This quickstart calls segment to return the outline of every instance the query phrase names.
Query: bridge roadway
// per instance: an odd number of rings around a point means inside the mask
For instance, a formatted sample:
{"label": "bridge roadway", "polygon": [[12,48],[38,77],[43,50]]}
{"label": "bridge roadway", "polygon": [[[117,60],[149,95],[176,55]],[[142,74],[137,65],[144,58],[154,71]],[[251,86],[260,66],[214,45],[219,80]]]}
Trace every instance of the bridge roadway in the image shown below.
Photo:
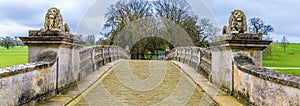
{"label": "bridge roadway", "polygon": [[[66,99],[68,106],[105,106],[109,105],[114,106],[118,105],[141,106],[153,105],[164,106],[168,105],[173,106],[181,106],[185,105],[194,106],[204,106],[221,104],[226,105],[242,105],[233,98],[223,93],[218,90],[210,90],[207,92],[208,88],[200,88],[199,84],[195,83],[192,77],[182,70],[180,66],[176,65],[170,61],[157,61],[153,60],[149,61],[143,60],[121,60],[118,64],[114,65],[105,72],[103,72],[100,78],[96,80],[93,84],[85,89],[83,89],[86,85],[82,84],[78,84],[77,92],[78,91],[82,92],[79,96],[75,96],[72,98]],[[58,101],[65,101],[63,100],[67,97],[57,96],[52,98],[52,102],[44,103],[39,105],[57,105]],[[212,100],[212,96],[215,95],[213,98],[220,99],[218,100]]]}

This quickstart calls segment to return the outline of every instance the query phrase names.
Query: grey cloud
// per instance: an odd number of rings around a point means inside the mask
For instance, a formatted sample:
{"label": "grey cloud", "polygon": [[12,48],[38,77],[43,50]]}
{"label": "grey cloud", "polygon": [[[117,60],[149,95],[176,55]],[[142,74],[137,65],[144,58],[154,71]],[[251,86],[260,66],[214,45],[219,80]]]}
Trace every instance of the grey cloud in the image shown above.
{"label": "grey cloud", "polygon": [[[93,33],[98,34],[104,22],[104,12],[106,8],[112,3],[116,2],[118,0],[95,0],[95,4],[93,0],[54,0],[49,1],[31,0],[22,1],[18,0],[10,0],[5,1],[0,0],[0,24],[5,21],[9,21],[14,23],[25,28],[41,28],[43,24],[45,14],[48,8],[53,6],[60,8],[65,22],[67,22],[71,28],[71,32],[79,32],[85,30],[85,32]],[[213,14],[216,18],[217,21],[214,23],[219,23],[219,27],[220,26],[226,25],[231,11],[235,9],[239,9],[244,10],[246,14],[248,19],[255,17],[259,17],[275,28],[274,36],[281,35],[285,35],[294,40],[292,41],[300,43],[300,40],[298,36],[298,32],[300,29],[300,14],[297,14],[300,9],[300,1],[298,0],[234,0],[187,0],[190,4],[195,13],[202,17],[204,13],[208,18],[214,19]],[[204,1],[207,5],[212,11],[213,15],[209,13],[202,12],[204,7],[203,4],[199,4]],[[19,32],[22,33],[28,33],[27,32]],[[9,27],[5,27],[5,28],[9,29]],[[11,29],[15,29],[12,26]],[[94,29],[93,31],[89,29]]]}
{"label": "grey cloud", "polygon": [[38,14],[42,12],[42,10],[35,10],[29,9],[25,7],[21,7],[7,6],[2,6],[1,8],[0,6],[0,10],[7,10],[5,11],[1,11],[1,15],[2,14],[0,18],[3,20],[13,20],[18,23],[30,26],[36,26],[41,24],[37,22],[40,20],[37,20],[36,16],[38,15],[40,15]]}

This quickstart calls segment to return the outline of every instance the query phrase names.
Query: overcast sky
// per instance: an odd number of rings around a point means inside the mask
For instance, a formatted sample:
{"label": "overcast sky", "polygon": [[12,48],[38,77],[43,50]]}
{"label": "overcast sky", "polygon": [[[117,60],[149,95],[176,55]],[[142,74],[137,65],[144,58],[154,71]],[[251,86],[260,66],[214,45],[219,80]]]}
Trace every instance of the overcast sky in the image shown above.
{"label": "overcast sky", "polygon": [[[103,17],[106,7],[118,0],[0,0],[0,36],[27,36],[28,30],[39,29],[43,27],[44,20],[45,14],[48,8],[52,7],[56,7],[60,9],[64,19],[64,22],[68,23],[71,28],[71,33],[77,33],[81,30],[92,26],[94,30],[84,30],[90,33],[99,33],[101,27],[105,19]],[[187,0],[190,4],[194,12],[201,17],[206,17],[211,19],[220,27],[228,24],[228,18],[232,10],[237,9],[244,11],[248,19],[254,17],[258,17],[265,21],[266,23],[271,25],[275,28],[274,32],[269,35],[273,37],[275,41],[280,40],[283,36],[287,36],[287,39],[291,42],[300,43],[300,37],[298,37],[300,29],[300,15],[298,11],[300,10],[300,0]],[[213,15],[216,20],[213,20]]]}

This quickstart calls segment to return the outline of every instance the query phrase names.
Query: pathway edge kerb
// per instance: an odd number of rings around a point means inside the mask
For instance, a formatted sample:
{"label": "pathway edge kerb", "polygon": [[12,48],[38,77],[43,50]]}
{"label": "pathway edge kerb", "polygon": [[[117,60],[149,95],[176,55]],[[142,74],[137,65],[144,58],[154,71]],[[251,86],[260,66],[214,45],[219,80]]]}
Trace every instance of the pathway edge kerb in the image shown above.
{"label": "pathway edge kerb", "polygon": [[[68,101],[63,105],[65,106],[72,102],[74,99],[75,101],[75,98],[79,97],[81,94],[89,88],[95,83],[104,75],[111,69],[113,68],[113,66],[117,65],[123,61],[125,61],[125,59],[122,59],[106,64],[98,69],[94,73],[100,72],[100,70],[104,70],[97,78],[93,79],[92,83],[90,84],[85,88],[82,89],[80,93],[73,97],[72,98],[72,99]],[[90,83],[88,82],[80,82],[83,83]],[[93,73],[90,73],[91,76]]]}
{"label": "pathway edge kerb", "polygon": [[[180,62],[174,61],[170,61],[171,63],[175,65],[175,66],[181,70],[183,71],[181,72],[184,72],[191,80],[192,78],[192,80],[197,86],[203,90],[205,94],[206,94],[216,103],[221,106],[221,104],[217,101],[216,101],[214,97],[208,93],[207,94],[207,90],[202,88],[204,87],[200,85],[199,85],[191,75],[186,72],[186,70],[184,70],[184,69],[181,65],[177,64]],[[182,64],[184,63],[179,63]]]}
{"label": "pathway edge kerb", "polygon": [[[186,72],[186,68],[183,67],[185,67],[190,68],[194,70],[194,69],[187,65],[183,63],[181,63],[177,61],[170,61],[170,62],[182,70],[183,70],[184,73],[191,79],[192,79],[193,82],[203,90],[205,94],[206,94],[216,103],[218,104],[216,105],[223,106],[227,106],[228,103],[223,103],[224,101],[215,100],[218,98],[215,98],[219,96],[217,95],[210,95],[212,94],[208,93],[208,89],[203,89],[206,88],[202,85],[198,84],[196,80],[189,74],[191,73]],[[233,97],[231,98],[235,99],[238,103],[234,103],[232,104],[240,105],[242,104],[237,101],[240,101]],[[202,79],[200,80],[206,80],[208,83],[213,84],[207,80],[208,79]],[[203,75],[199,74],[197,74],[203,77],[204,78],[205,78]],[[234,102],[233,100],[232,102]]]}

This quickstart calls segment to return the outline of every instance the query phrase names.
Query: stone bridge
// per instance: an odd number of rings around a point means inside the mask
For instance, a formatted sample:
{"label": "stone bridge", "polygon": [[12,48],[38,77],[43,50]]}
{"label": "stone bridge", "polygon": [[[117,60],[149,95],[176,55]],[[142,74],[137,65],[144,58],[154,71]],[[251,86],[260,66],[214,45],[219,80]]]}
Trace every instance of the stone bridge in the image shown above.
{"label": "stone bridge", "polygon": [[[284,74],[268,69],[262,67],[262,50],[266,48],[272,41],[261,40],[261,34],[251,34],[240,30],[236,32],[230,28],[220,36],[213,39],[208,48],[190,47],[177,47],[167,52],[165,61],[150,61],[130,60],[130,55],[128,51],[120,47],[109,45],[104,45],[82,48],[83,42],[82,43],[76,35],[69,34],[69,30],[55,27],[48,22],[44,30],[29,30],[29,37],[19,37],[28,47],[28,64],[19,65],[0,69],[0,105],[107,105],[273,105],[300,105],[300,78],[298,77]],[[53,29],[45,29],[50,27],[54,27]]]}

